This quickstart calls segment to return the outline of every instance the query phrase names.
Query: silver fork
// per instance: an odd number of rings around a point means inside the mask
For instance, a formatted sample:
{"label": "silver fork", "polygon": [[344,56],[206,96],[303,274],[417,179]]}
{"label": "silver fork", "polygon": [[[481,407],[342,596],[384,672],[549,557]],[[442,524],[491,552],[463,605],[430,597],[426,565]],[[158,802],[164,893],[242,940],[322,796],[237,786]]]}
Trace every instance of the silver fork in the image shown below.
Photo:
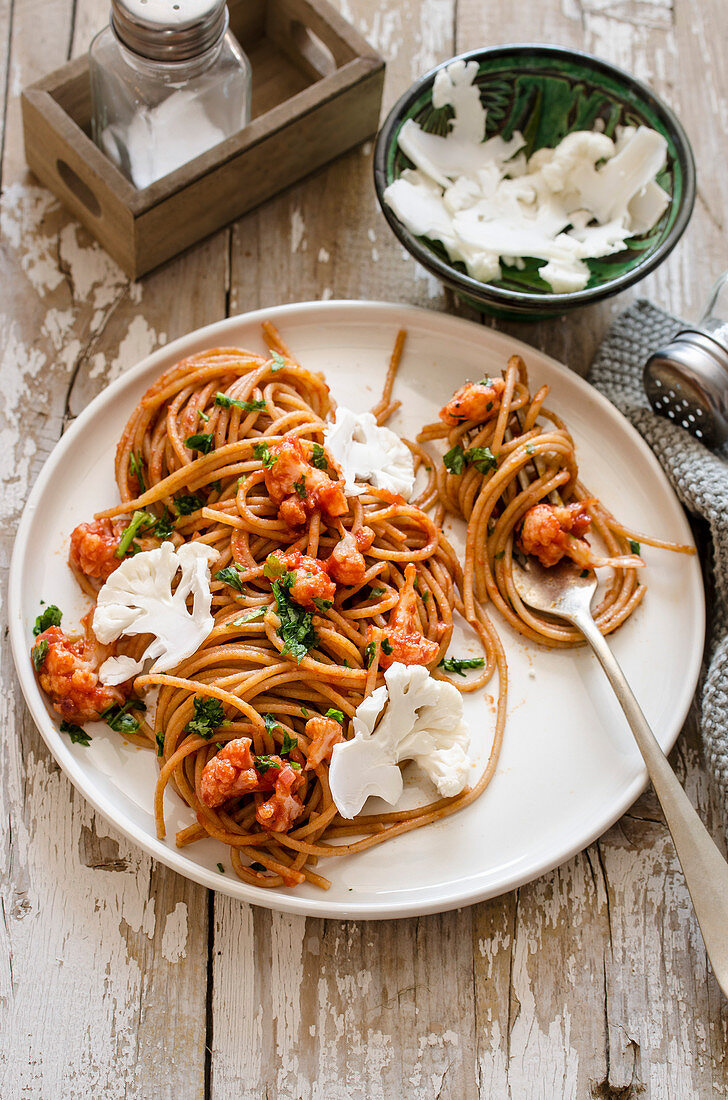
{"label": "silver fork", "polygon": [[582,633],[596,655],[620,703],[640,750],[672,836],[689,891],[711,965],[720,988],[728,997],[728,866],[684,791],[654,735],[615,657],[593,619],[590,608],[597,584],[595,572],[583,570],[568,560],[548,569],[529,558],[524,568],[513,558],[513,578],[515,587],[523,602],[536,610],[568,621]]}

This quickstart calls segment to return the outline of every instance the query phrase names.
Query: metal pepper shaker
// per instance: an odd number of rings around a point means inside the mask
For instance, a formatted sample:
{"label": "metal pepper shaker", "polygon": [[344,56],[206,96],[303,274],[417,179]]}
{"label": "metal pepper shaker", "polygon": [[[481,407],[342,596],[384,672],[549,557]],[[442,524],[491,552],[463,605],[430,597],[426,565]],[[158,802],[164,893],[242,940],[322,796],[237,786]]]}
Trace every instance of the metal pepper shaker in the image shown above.
{"label": "metal pepper shaker", "polygon": [[679,425],[710,446],[722,445],[728,438],[728,270],[721,275],[712,288],[702,316],[695,327],[683,329],[665,346],[654,352],[644,366],[644,387],[654,411]]}

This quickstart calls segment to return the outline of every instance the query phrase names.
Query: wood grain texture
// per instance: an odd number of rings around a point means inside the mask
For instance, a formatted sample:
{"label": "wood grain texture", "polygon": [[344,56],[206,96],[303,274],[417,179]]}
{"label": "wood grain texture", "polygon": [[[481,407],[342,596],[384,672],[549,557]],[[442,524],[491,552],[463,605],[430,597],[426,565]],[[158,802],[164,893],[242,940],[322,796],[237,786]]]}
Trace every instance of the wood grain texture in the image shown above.
{"label": "wood grain texture", "polygon": [[[246,906],[208,893],[149,860],[95,815],[61,775],[24,710],[3,638],[0,760],[2,881],[0,894],[0,1096],[16,1098],[159,1097],[258,1100],[613,1099],[700,1100],[728,1093],[728,1011],[712,978],[670,838],[653,795],[648,790],[605,837],[552,873],[501,898],[441,916],[376,924],[302,919]],[[400,250],[376,207],[371,180],[371,147],[358,148],[138,283],[132,283],[23,168],[17,89],[84,49],[105,15],[92,0],[0,0],[0,42],[7,42],[7,89],[0,203],[3,339],[0,355],[4,494],[0,544],[6,568],[14,526],[39,467],[64,427],[106,383],[161,343],[229,313],[306,298],[385,298],[474,316]],[[715,165],[728,101],[721,0],[528,0],[520,5],[480,0],[338,0],[336,6],[387,60],[385,108],[436,60],[478,45],[527,40],[572,44],[601,54],[647,79],[677,109],[694,145],[699,174],[698,201],[690,229],[675,254],[635,292],[568,317],[534,325],[497,323],[583,372],[610,319],[638,292],[684,315],[695,315],[711,280],[724,264],[723,222],[728,204],[728,178]],[[699,739],[693,715],[671,759],[715,836],[722,832],[722,809],[700,763]]]}

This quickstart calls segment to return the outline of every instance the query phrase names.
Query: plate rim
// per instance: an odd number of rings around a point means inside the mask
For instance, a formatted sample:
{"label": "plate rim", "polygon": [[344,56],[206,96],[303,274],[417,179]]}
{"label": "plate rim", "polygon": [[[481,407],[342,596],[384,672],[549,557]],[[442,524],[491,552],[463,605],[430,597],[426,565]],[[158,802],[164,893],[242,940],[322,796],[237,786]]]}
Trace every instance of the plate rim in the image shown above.
{"label": "plate rim", "polygon": [[[238,880],[229,880],[186,858],[182,851],[148,834],[122,812],[115,811],[86,779],[84,769],[51,721],[28,661],[21,614],[23,568],[27,537],[39,500],[56,469],[86,425],[104,405],[163,360],[184,357],[191,343],[224,333],[242,322],[249,324],[266,319],[279,323],[281,319],[314,310],[332,314],[348,309],[365,314],[385,313],[401,328],[423,317],[446,329],[450,327],[472,335],[487,332],[488,339],[503,346],[504,354],[536,354],[608,413],[618,419],[647,462],[679,504],[679,500],[652,450],[633,426],[609,400],[581,376],[541,350],[507,334],[462,317],[405,303],[355,299],[333,299],[325,301],[312,300],[259,308],[219,320],[192,331],[155,350],[102,389],[73,421],[47,456],[24,505],[14,541],[8,577],[8,621],[12,656],[23,696],[35,724],[53,758],[76,789],[110,825],[152,857],[179,874],[207,888],[248,903],[292,914],[323,918],[371,920],[404,918],[444,912],[502,895],[548,873],[588,847],[622,816],[646,787],[648,779],[644,765],[623,794],[594,826],[554,857],[544,859],[525,870],[505,876],[498,886],[452,890],[430,901],[373,902],[327,903],[324,891],[320,900],[296,896],[295,892],[259,890]],[[683,679],[682,706],[675,710],[679,719],[665,742],[667,753],[672,749],[687,717],[698,682],[703,655],[703,646],[693,651],[688,675]],[[699,607],[695,608],[697,633],[705,637],[705,593],[701,574]],[[688,542],[695,545],[683,507],[681,511]],[[700,559],[695,556],[696,567],[700,573]]]}

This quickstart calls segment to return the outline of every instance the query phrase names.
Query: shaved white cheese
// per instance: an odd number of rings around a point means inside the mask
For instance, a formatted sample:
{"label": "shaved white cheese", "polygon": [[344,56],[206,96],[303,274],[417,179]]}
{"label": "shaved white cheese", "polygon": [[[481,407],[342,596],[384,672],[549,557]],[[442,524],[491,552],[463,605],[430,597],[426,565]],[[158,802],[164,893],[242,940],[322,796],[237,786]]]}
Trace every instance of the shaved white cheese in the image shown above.
{"label": "shaved white cheese", "polygon": [[646,232],[656,224],[669,203],[669,197],[654,179],[665,163],[667,144],[661,134],[646,127],[622,127],[614,141],[599,130],[571,132],[553,149],[540,149],[527,161],[521,151],[525,141],[518,131],[507,142],[498,135],[484,141],[486,114],[476,85],[477,63],[456,61],[437,73],[433,86],[433,106],[452,106],[455,116],[447,136],[426,133],[413,119],[404,122],[397,143],[416,168],[405,170],[385,191],[383,198],[412,234],[441,242],[452,260],[464,263],[470,275],[484,283],[502,277],[501,263],[519,266],[527,256],[546,261],[539,273],[555,293],[579,290],[587,284],[590,272],[585,260],[619,252],[628,237]]}
{"label": "shaved white cheese", "polygon": [[403,778],[397,763],[411,758],[428,774],[442,796],[449,797],[459,793],[466,784],[470,763],[468,751],[470,735],[463,716],[462,696],[454,686],[444,681],[435,680],[423,666],[393,663],[384,675],[386,685],[375,690],[356,710],[353,722],[355,735],[351,741],[338,743],[332,751],[329,780],[332,797],[341,815],[348,819],[357,815],[370,795],[378,796],[395,805],[403,790]]}
{"label": "shaved white cheese", "polygon": [[368,482],[375,487],[400,494],[408,500],[412,493],[415,479],[413,458],[409,449],[393,431],[377,424],[375,417],[370,413],[357,414],[340,405],[336,411],[334,423],[326,426],[324,437],[326,447],[342,471],[347,495],[358,495],[365,492],[366,486],[358,483]]}
{"label": "shaved white cheese", "polygon": [[[212,631],[215,622],[211,613],[210,564],[219,556],[216,550],[200,542],[185,543],[176,552],[172,542],[164,542],[161,547],[129,557],[111,574],[99,593],[93,619],[93,629],[98,641],[108,645],[120,636],[155,635],[138,661],[127,656],[111,657],[102,664],[99,675],[100,683],[107,685],[118,684],[143,670],[145,661],[154,659],[150,672],[168,671],[193,654]],[[173,593],[172,584],[180,570],[182,575]],[[187,600],[190,594],[193,598],[192,610],[188,610]]]}

